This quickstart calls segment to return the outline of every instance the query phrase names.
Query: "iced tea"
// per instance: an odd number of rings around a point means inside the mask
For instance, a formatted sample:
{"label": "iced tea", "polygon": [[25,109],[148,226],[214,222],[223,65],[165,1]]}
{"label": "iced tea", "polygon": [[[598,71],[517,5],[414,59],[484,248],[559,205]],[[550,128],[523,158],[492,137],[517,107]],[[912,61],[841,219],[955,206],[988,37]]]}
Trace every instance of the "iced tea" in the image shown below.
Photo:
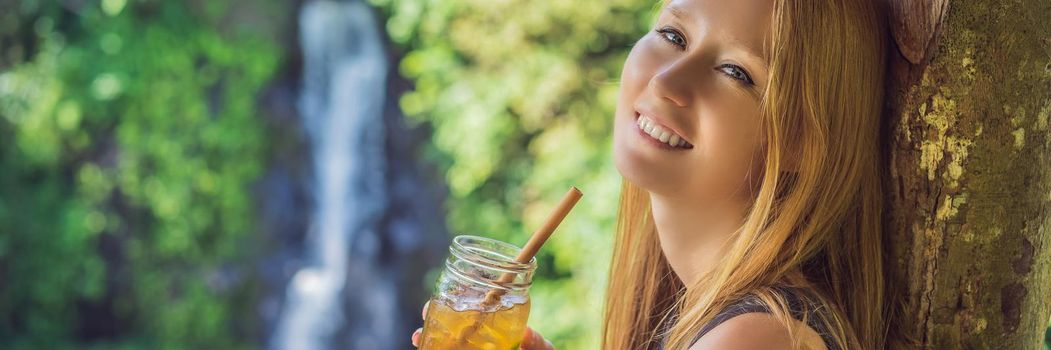
{"label": "iced tea", "polygon": [[527,263],[516,262],[514,258],[521,248],[492,239],[473,236],[462,235],[454,238],[450,248],[450,254],[435,287],[435,292],[430,301],[420,341],[420,350],[517,350],[523,338],[530,309],[528,290],[537,263],[533,258]]}
{"label": "iced tea", "polygon": [[530,304],[527,298],[519,303],[505,303],[487,311],[469,307],[457,310],[446,301],[432,299],[429,307],[421,340],[421,349],[428,350],[464,349],[493,350],[508,350],[517,349],[522,340],[529,313]]}

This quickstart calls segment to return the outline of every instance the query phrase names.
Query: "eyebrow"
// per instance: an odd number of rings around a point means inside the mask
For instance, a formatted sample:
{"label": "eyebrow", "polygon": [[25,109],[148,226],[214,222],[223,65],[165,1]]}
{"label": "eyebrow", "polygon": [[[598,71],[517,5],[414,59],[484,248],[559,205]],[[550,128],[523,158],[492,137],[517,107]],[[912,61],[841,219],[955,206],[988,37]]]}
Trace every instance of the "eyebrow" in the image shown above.
{"label": "eyebrow", "polygon": [[764,53],[765,50],[761,51],[756,51],[751,47],[740,42],[741,41],[733,40],[738,43],[735,46],[742,48],[742,52],[749,56],[751,56],[760,63],[765,66],[769,64],[768,59]]}
{"label": "eyebrow", "polygon": [[681,20],[685,20],[690,17],[689,13],[676,5],[670,5],[665,8],[671,13],[671,15]]}

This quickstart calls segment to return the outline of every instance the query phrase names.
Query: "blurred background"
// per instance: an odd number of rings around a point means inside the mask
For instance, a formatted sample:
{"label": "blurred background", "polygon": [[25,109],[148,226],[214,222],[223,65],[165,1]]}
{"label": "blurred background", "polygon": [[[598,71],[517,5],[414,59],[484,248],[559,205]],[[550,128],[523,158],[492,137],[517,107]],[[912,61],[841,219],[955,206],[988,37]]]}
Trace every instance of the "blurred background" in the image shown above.
{"label": "blurred background", "polygon": [[620,68],[632,42],[648,29],[657,0],[350,0],[346,1],[210,0],[0,0],[0,349],[251,349],[409,349],[409,334],[421,325],[419,309],[429,295],[452,235],[470,233],[523,244],[569,186],[578,186],[586,195],[540,253],[530,323],[561,349],[598,349],[602,305],[620,178],[611,164],[609,136]]}

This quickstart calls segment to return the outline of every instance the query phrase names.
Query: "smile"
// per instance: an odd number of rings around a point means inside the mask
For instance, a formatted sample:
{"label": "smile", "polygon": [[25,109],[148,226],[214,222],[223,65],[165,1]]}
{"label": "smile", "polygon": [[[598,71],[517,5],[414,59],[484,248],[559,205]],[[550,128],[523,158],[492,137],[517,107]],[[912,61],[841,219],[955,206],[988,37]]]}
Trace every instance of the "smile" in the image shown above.
{"label": "smile", "polygon": [[652,140],[658,142],[663,146],[680,149],[689,149],[694,146],[689,143],[681,136],[675,133],[669,129],[660,125],[650,117],[640,114],[636,122],[641,132]]}

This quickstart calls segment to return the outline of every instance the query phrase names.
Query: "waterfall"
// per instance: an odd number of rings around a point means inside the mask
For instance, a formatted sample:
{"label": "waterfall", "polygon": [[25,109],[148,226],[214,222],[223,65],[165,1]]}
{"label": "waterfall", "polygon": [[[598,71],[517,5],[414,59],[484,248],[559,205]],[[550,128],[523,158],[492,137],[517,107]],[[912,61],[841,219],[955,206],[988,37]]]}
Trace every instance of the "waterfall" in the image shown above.
{"label": "waterfall", "polygon": [[[299,17],[300,39],[303,56],[303,81],[298,103],[298,110],[312,147],[313,177],[311,191],[314,207],[306,240],[303,266],[293,276],[287,287],[284,304],[269,345],[273,349],[322,349],[330,347],[348,324],[344,289],[360,287],[347,279],[351,260],[351,245],[357,240],[375,236],[388,205],[387,165],[384,145],[386,132],[383,117],[386,86],[387,59],[372,11],[367,5],[359,1],[342,2],[315,0],[304,4]],[[364,315],[387,329],[394,329],[392,315],[396,301],[391,284],[360,286],[375,291],[369,301],[376,309]],[[379,347],[381,339],[365,340]]]}

